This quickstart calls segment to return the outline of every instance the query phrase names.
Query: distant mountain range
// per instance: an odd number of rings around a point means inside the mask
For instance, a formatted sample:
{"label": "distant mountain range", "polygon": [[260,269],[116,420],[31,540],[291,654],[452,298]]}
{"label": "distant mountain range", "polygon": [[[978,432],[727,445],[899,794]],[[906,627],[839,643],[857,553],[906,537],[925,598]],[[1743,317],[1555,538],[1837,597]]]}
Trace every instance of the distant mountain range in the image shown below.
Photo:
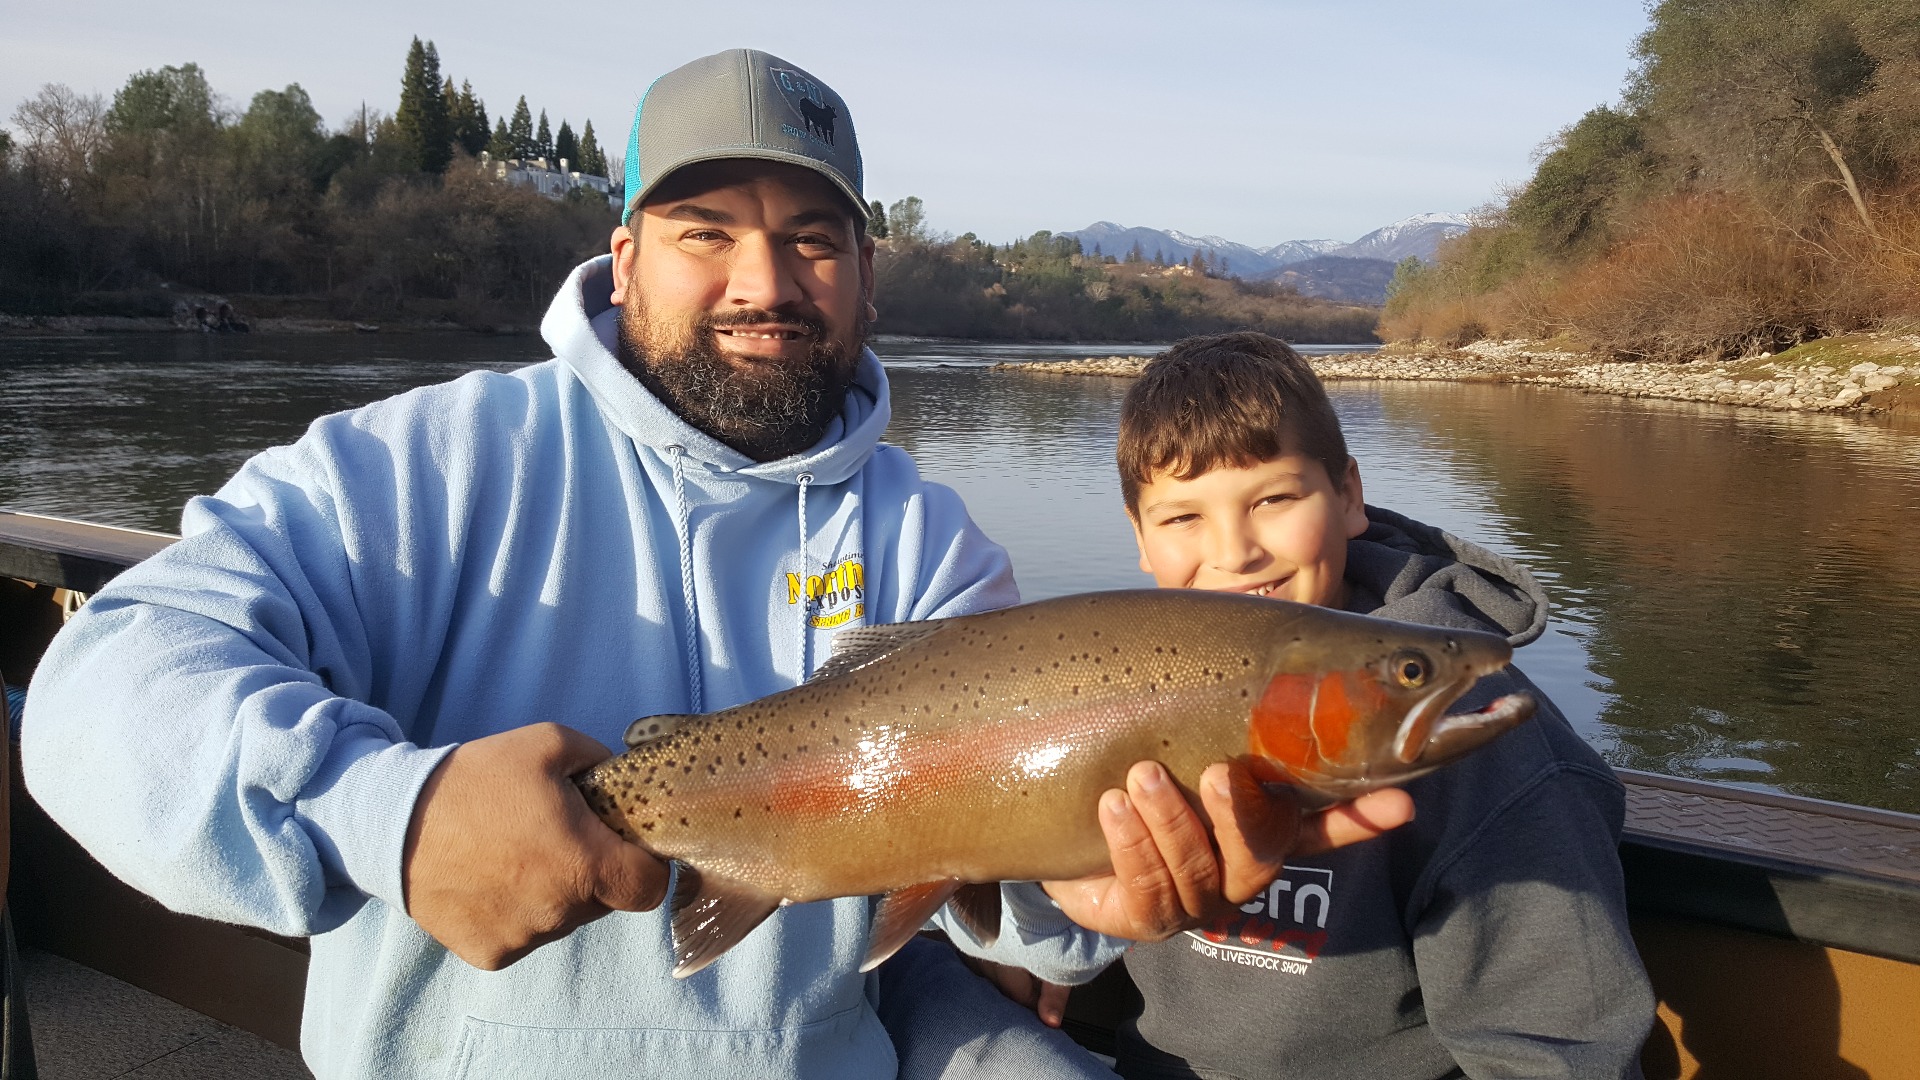
{"label": "distant mountain range", "polygon": [[1293,285],[1303,294],[1366,303],[1384,303],[1386,282],[1391,278],[1393,264],[1411,256],[1431,262],[1440,242],[1469,228],[1464,214],[1430,213],[1410,217],[1379,228],[1350,243],[1333,240],[1293,240],[1262,249],[1214,236],[1194,236],[1176,231],[1123,226],[1105,220],[1063,235],[1078,237],[1084,250],[1124,258],[1137,246],[1146,260],[1187,261],[1198,250],[1228,274],[1251,280],[1281,280]]}

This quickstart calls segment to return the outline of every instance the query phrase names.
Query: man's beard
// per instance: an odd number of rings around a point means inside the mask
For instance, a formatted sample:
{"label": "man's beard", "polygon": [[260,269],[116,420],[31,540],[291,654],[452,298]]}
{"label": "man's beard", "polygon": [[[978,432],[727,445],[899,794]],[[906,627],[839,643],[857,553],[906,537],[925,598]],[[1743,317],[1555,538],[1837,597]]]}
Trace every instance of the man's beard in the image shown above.
{"label": "man's beard", "polygon": [[[651,393],[686,422],[757,461],[772,461],[815,446],[840,412],[855,373],[867,328],[864,319],[857,325],[850,341],[834,341],[818,319],[753,310],[717,316],[705,313],[688,323],[671,325],[652,317],[632,286],[618,325],[619,360]],[[812,340],[803,361],[723,356],[716,342],[718,328],[772,323],[804,327]]]}

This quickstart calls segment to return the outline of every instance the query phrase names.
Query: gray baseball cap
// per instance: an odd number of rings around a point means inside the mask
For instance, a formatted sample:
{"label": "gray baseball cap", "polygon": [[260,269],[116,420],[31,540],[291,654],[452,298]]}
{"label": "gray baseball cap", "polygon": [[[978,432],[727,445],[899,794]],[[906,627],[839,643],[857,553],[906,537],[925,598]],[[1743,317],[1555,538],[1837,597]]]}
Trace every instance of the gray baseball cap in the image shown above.
{"label": "gray baseball cap", "polygon": [[650,86],[636,110],[626,153],[624,224],[644,199],[673,172],[692,163],[719,159],[746,158],[783,162],[812,169],[832,182],[851,202],[862,221],[868,212],[862,195],[862,165],[853,125],[844,101],[832,89],[796,66],[759,50],[736,49],[695,60],[660,77]]}

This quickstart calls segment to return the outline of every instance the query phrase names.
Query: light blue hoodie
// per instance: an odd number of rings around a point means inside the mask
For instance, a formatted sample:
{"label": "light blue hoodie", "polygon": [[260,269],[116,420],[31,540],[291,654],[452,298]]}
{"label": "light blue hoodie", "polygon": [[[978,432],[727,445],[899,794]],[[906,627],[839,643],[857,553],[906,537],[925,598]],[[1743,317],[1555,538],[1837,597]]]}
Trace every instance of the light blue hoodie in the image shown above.
{"label": "light blue hoodie", "polygon": [[[1005,553],[976,529],[951,490],[922,480],[906,452],[878,443],[889,417],[887,378],[869,351],[841,416],[813,450],[758,464],[688,425],[646,392],[616,359],[609,259],[577,268],[542,324],[556,359],[506,375],[480,372],[315,422],[301,441],[254,457],[217,496],[188,503],[180,542],[98,593],[56,640],[34,679],[22,744],[25,778],[37,801],[115,873],[174,909],[314,939],[301,1046],[319,1077],[892,1076],[894,1051],[874,1012],[875,979],[855,974],[868,938],[869,900],[859,898],[784,907],[710,968],[673,981],[666,912],[610,915],[498,972],[477,971],[449,954],[402,913],[403,836],[420,785],[454,743],[545,719],[569,724],[613,747],[634,717],[719,709],[795,685],[829,654],[833,633],[848,625],[933,618],[1004,606],[1018,599]],[[991,954],[1060,982],[1089,978],[1118,948],[1071,925],[1033,885],[1008,885],[1002,942]]]}

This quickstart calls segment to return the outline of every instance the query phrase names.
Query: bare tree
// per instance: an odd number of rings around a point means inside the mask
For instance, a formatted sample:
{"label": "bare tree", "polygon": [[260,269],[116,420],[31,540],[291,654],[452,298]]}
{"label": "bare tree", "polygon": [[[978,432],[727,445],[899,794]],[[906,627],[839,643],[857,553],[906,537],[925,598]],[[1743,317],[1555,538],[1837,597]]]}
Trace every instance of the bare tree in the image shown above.
{"label": "bare tree", "polygon": [[30,168],[40,171],[50,179],[70,185],[91,172],[105,144],[105,101],[100,95],[81,95],[63,84],[51,83],[43,86],[35,96],[20,104],[13,113],[12,122],[25,134],[24,159]]}

